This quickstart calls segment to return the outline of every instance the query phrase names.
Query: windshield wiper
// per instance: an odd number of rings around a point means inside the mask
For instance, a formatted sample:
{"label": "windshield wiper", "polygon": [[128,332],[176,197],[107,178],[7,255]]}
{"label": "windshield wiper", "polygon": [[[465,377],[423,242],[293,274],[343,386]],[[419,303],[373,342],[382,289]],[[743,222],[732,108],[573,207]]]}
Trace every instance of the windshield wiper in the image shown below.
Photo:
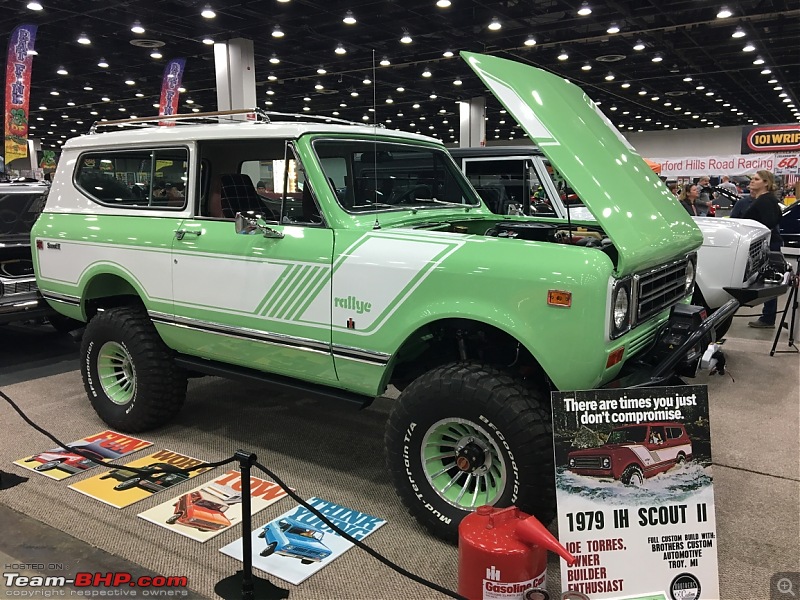
{"label": "windshield wiper", "polygon": [[468,212],[472,205],[461,203],[446,201],[435,198],[415,198],[415,202],[428,203],[432,203],[447,206],[451,206],[465,208]]}

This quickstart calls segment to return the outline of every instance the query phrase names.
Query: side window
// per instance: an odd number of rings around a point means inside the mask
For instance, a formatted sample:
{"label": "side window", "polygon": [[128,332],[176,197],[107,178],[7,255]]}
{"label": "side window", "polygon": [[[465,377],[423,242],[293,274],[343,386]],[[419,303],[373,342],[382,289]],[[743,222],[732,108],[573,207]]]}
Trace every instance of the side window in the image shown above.
{"label": "side window", "polygon": [[670,439],[675,439],[680,438],[682,434],[682,430],[680,428],[670,427],[668,428],[667,429],[667,437]]}
{"label": "side window", "polygon": [[185,207],[185,189],[188,178],[188,152],[185,148],[175,149],[148,149],[128,151],[107,150],[87,153],[81,156],[75,172],[75,180],[77,187],[94,200],[103,205],[159,209],[179,209]]}
{"label": "side window", "polygon": [[523,159],[503,160],[467,160],[464,167],[465,173],[473,186],[492,212],[499,214],[515,214],[521,212],[529,215],[531,203],[539,202],[537,194],[543,194],[542,186],[535,172],[531,167],[529,161]]}

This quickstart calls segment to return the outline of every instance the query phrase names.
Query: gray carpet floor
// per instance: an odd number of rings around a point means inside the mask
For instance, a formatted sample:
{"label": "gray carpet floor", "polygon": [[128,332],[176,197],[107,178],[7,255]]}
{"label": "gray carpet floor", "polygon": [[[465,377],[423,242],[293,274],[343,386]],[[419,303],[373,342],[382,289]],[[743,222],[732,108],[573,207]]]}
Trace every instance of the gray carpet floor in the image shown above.
{"label": "gray carpet floor", "polygon": [[[154,442],[154,448],[164,447],[210,461],[229,456],[239,448],[248,449],[305,497],[318,496],[387,519],[388,523],[365,541],[407,569],[451,589],[456,590],[457,549],[431,537],[404,511],[392,488],[383,464],[383,428],[391,398],[382,398],[363,411],[236,382],[205,378],[191,381],[187,403],[178,418],[169,426],[142,436]],[[800,571],[800,360],[797,354],[782,353],[769,357],[774,332],[748,330],[744,319],[737,319],[725,345],[731,377],[702,375],[692,382],[709,386],[721,593],[724,600],[770,599],[770,576],[779,571]],[[12,461],[52,446],[47,439],[25,425],[9,406],[0,401],[0,469],[28,478],[24,483],[0,492],[0,503],[94,546],[162,575],[187,575],[192,598],[215,598],[214,583],[240,569],[240,564],[217,550],[240,536],[238,529],[227,531],[203,545],[136,518],[138,513],[168,499],[169,490],[119,510],[80,495],[60,483],[12,465]],[[60,368],[51,376],[39,366],[17,374],[2,390],[14,399],[32,419],[67,442],[106,428],[88,404],[78,370]],[[403,578],[355,548],[297,587],[259,573],[298,599],[434,599],[442,596]],[[289,509],[294,503],[287,498],[258,514],[263,523]],[[559,580],[558,561],[550,559],[549,588],[555,593]],[[202,474],[176,491],[213,479],[221,470]],[[0,556],[10,543],[0,534]],[[47,538],[28,542],[47,548]],[[95,473],[71,477],[70,483]],[[786,333],[778,349],[786,349]]]}

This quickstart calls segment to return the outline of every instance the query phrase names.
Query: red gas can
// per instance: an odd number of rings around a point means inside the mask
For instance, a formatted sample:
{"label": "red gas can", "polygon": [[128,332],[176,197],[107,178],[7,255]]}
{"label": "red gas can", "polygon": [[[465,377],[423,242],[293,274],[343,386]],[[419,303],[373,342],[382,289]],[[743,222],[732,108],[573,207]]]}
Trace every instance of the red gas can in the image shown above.
{"label": "red gas can", "polygon": [[576,560],[549,532],[538,520],[514,507],[499,509],[489,506],[482,506],[463,519],[459,527],[459,564],[458,593],[470,600],[524,600],[527,590],[546,587],[547,549],[556,552],[572,565]]}

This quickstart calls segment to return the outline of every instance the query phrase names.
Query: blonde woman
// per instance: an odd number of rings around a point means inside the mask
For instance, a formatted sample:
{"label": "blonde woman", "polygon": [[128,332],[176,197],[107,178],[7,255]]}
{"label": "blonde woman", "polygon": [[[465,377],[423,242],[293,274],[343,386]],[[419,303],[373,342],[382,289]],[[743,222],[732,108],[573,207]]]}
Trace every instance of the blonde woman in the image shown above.
{"label": "blonde woman", "polygon": [[681,204],[691,216],[698,216],[698,212],[695,203],[697,201],[699,194],[699,189],[697,184],[687,183],[683,188],[678,198]]}

